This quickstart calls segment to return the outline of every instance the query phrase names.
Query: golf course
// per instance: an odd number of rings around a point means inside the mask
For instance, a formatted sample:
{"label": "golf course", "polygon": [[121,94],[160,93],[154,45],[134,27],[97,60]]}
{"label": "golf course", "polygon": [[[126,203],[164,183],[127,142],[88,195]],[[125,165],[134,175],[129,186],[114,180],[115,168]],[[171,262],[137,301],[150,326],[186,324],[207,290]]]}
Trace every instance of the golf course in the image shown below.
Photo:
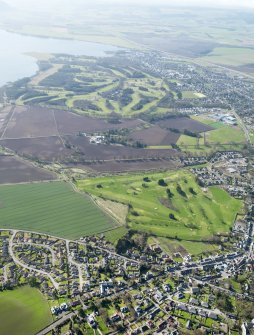
{"label": "golf course", "polygon": [[217,187],[201,188],[197,183],[194,176],[188,171],[183,170],[176,172],[157,173],[141,175],[131,175],[97,178],[86,180],[79,180],[78,187],[82,190],[93,195],[125,204],[129,206],[129,213],[127,219],[127,224],[129,228],[145,231],[149,233],[164,237],[180,238],[184,240],[208,240],[216,234],[228,232],[234,221],[236,215],[242,208],[242,202],[233,198],[225,191]]}

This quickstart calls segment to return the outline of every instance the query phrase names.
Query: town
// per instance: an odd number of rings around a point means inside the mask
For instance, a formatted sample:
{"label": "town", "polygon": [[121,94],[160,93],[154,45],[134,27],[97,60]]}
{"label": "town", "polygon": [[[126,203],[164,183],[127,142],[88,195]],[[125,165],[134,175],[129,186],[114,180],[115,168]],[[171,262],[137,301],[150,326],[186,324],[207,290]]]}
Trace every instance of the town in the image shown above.
{"label": "town", "polygon": [[[84,237],[77,241],[66,240],[43,234],[14,230],[1,230],[0,241],[1,263],[0,277],[2,289],[11,289],[26,283],[34,287],[39,287],[41,291],[48,299],[54,319],[53,323],[37,334],[57,334],[67,323],[70,330],[65,333],[70,335],[78,327],[83,330],[98,330],[100,334],[123,332],[129,334],[185,334],[184,330],[212,334],[237,334],[239,315],[250,317],[254,300],[253,282],[254,254],[253,237],[254,208],[253,204],[241,225],[236,223],[229,235],[220,237],[220,253],[213,253],[206,258],[177,254],[175,260],[168,256],[159,245],[147,245],[142,251],[134,246],[117,255],[113,245],[106,241],[103,235],[95,237]],[[253,325],[244,323],[240,326],[247,332],[252,329]]]}

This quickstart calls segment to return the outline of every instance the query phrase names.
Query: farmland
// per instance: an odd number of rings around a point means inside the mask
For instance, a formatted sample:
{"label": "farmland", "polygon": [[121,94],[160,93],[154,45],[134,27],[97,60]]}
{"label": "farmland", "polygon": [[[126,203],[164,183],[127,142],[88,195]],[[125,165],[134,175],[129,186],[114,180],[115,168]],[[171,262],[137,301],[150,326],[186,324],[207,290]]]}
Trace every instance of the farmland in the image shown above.
{"label": "farmland", "polygon": [[33,334],[37,332],[52,322],[52,319],[50,311],[47,300],[43,296],[38,290],[28,287],[23,287],[12,291],[8,291],[0,292],[0,335],[12,334],[13,335],[28,335]]}
{"label": "farmland", "polygon": [[254,52],[252,48],[225,48],[219,47],[221,48],[216,48],[210,53],[204,57],[201,58],[202,60],[206,60],[210,62],[232,66],[236,66],[234,67],[251,64],[253,63]]}
{"label": "farmland", "polygon": [[52,174],[47,171],[34,166],[32,164],[23,161],[13,156],[3,155],[2,157],[0,154],[0,184],[16,183],[25,182],[41,181],[52,180],[56,179],[56,176]]}
{"label": "farmland", "polygon": [[40,232],[46,234],[73,239],[86,235],[91,235],[112,229],[117,225],[88,198],[76,193],[69,184],[62,182],[52,182],[48,183],[42,183],[19,185],[0,186],[0,227]]}
{"label": "farmland", "polygon": [[[229,196],[224,190],[214,187],[204,190],[198,186],[193,175],[185,171],[174,172],[139,175],[133,175],[114,177],[95,178],[87,180],[79,180],[78,187],[86,192],[108,199],[121,202],[129,205],[130,209],[127,221],[130,228],[148,232],[164,237],[177,237],[186,240],[205,240],[211,238],[214,234],[228,232],[235,218],[236,213],[243,207],[241,202]],[[159,180],[163,181],[159,185]]]}

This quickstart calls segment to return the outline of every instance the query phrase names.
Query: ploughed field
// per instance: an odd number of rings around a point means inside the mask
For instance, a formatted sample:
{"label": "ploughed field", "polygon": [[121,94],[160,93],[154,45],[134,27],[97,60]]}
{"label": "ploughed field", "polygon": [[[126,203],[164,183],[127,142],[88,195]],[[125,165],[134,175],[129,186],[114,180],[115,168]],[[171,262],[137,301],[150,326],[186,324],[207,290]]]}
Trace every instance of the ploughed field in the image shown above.
{"label": "ploughed field", "polygon": [[38,168],[27,162],[22,161],[14,156],[0,155],[0,184],[18,183],[25,182],[41,181],[52,180],[56,179],[56,175],[54,175],[45,170]]}
{"label": "ploughed field", "polygon": [[69,183],[61,182],[50,182],[48,183],[24,184],[16,185],[0,186],[0,228],[5,228],[16,229],[39,232],[55,236],[72,239],[76,239],[82,236],[100,233],[111,229],[115,227],[116,223],[93,203],[91,199],[74,191]]}
{"label": "ploughed field", "polygon": [[4,335],[8,334],[15,335],[31,335],[36,333],[52,322],[52,318],[48,303],[41,293],[37,289],[28,287],[24,287],[10,291],[0,292],[0,335]]}
{"label": "ploughed field", "polygon": [[[0,146],[4,147],[23,157],[43,163],[59,163],[69,165],[82,165],[97,171],[110,171],[108,167],[112,165],[113,171],[123,171],[142,170],[158,168],[167,168],[175,165],[174,161],[179,155],[178,151],[171,149],[172,145],[176,144],[184,129],[196,134],[202,131],[209,131],[212,127],[186,117],[170,117],[159,121],[155,124],[135,118],[129,119],[92,118],[88,116],[78,115],[68,111],[45,108],[38,106],[23,106],[12,108],[6,116],[6,120],[1,129]],[[90,142],[90,137],[95,134],[106,137],[106,141],[98,145]],[[18,181],[28,181],[24,178],[20,177]]]}
{"label": "ploughed field", "polygon": [[78,181],[78,187],[88,193],[111,200],[120,202],[129,205],[130,208],[127,220],[129,227],[134,229],[141,230],[160,236],[171,237],[177,237],[186,240],[210,240],[214,234],[228,232],[234,221],[237,212],[241,210],[242,206],[242,202],[233,198],[222,189],[215,187],[203,189],[196,183],[195,178],[191,173],[184,171],[177,172],[157,173],[152,174],[115,176],[113,177],[101,177]]}

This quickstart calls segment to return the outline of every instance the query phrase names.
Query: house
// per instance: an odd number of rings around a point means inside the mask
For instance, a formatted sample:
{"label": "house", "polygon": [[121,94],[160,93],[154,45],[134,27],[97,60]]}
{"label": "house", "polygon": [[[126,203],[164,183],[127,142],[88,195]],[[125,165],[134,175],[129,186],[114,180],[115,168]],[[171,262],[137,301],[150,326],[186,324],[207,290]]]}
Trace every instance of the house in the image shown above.
{"label": "house", "polygon": [[201,301],[201,306],[205,308],[209,308],[209,304],[207,302]]}
{"label": "house", "polygon": [[188,320],[186,324],[186,329],[191,330],[192,326],[192,324],[191,320]]}
{"label": "house", "polygon": [[200,291],[198,287],[192,287],[191,289],[191,293],[194,294],[199,294]]}
{"label": "house", "polygon": [[198,305],[199,305],[199,303],[197,299],[192,298],[191,297],[189,301],[191,304]]}
{"label": "house", "polygon": [[214,320],[217,320],[218,319],[218,315],[217,314],[213,312],[209,312],[208,314],[208,318],[210,318]]}

